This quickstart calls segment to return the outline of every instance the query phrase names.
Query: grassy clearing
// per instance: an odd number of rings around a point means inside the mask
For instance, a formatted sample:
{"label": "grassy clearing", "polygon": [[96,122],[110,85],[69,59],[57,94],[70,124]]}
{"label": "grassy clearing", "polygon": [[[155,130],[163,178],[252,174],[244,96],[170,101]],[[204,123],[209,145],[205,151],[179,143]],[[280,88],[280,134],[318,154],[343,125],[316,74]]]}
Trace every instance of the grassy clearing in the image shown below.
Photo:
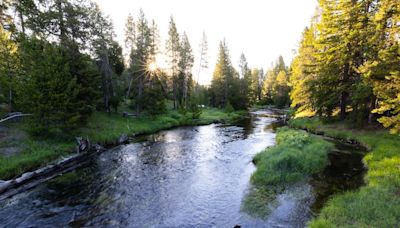
{"label": "grassy clearing", "polygon": [[400,135],[390,135],[387,130],[357,130],[347,128],[345,124],[339,123],[324,124],[319,120],[315,118],[308,118],[306,119],[296,119],[289,122],[292,127],[307,129],[314,132],[324,132],[325,135],[350,140],[356,140],[369,147],[370,151],[365,157],[363,161],[368,168],[368,172],[366,176],[367,185],[356,191],[338,195],[331,199],[322,210],[319,216],[310,223],[310,227],[400,227]]}
{"label": "grassy clearing", "polygon": [[[153,118],[148,118],[144,117],[138,118],[124,118],[119,114],[94,113],[88,123],[86,127],[78,130],[76,134],[84,137],[88,137],[93,142],[105,143],[114,142],[123,134],[130,135],[140,133],[152,133],[160,130],[183,125],[194,125],[207,124],[218,121],[223,121],[228,122],[239,118],[245,113],[241,112],[226,113],[220,109],[204,109],[202,114],[199,119],[192,119],[190,112],[185,115],[175,111],[170,111],[166,114]],[[30,171],[45,165],[56,159],[74,152],[74,148],[75,140],[72,138],[68,141],[52,139],[46,140],[34,140],[29,137],[24,137],[17,141],[22,152],[13,156],[6,157],[0,155],[0,179],[6,180],[17,176],[25,172]],[[11,141],[4,141],[0,147],[10,146],[10,143],[14,144],[17,142]],[[17,127],[23,130],[25,126],[21,122]]]}
{"label": "grassy clearing", "polygon": [[322,171],[328,162],[328,152],[333,148],[332,144],[320,138],[311,135],[303,131],[293,130],[286,128],[280,128],[276,138],[277,144],[256,155],[254,161],[258,168],[251,178],[254,184],[258,185],[275,187],[296,182],[311,174]]}

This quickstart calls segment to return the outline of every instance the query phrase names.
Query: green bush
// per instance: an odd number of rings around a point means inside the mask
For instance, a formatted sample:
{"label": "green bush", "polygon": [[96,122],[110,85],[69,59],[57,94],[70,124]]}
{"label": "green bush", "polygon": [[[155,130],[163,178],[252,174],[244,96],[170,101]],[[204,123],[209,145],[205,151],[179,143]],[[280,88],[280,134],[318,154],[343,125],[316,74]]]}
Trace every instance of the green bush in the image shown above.
{"label": "green bush", "polygon": [[234,109],[230,102],[228,100],[228,102],[225,107],[225,112],[229,113],[234,112]]}
{"label": "green bush", "polygon": [[190,111],[192,114],[192,119],[199,119],[202,113],[202,110],[198,103],[194,101],[192,101],[190,105]]}

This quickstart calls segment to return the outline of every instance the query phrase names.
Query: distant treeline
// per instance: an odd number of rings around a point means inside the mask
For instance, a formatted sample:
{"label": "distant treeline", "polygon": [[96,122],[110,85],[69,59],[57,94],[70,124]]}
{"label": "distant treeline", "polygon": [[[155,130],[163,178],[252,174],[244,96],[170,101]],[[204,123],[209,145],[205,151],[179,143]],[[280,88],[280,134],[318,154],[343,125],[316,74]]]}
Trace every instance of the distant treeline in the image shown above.
{"label": "distant treeline", "polygon": [[[89,0],[35,0],[23,1],[5,0],[1,6],[0,11],[1,26],[0,31],[0,103],[7,104],[7,111],[20,111],[33,114],[31,133],[38,135],[45,135],[55,133],[67,133],[85,124],[93,111],[116,111],[123,101],[139,115],[148,115],[153,116],[165,112],[167,103],[171,103],[175,109],[188,110],[198,113],[200,105],[211,105],[224,108],[244,109],[262,100],[274,101],[283,106],[289,104],[288,93],[288,70],[281,59],[275,69],[268,73],[271,77],[267,80],[265,94],[263,89],[264,75],[262,70],[250,70],[243,54],[241,61],[240,74],[232,68],[225,42],[221,42],[218,58],[211,87],[200,86],[193,78],[194,55],[188,38],[185,32],[179,33],[172,15],[169,23],[168,38],[162,48],[158,27],[154,20],[148,22],[142,9],[135,20],[131,15],[126,20],[124,49],[116,42],[112,22],[99,8],[95,3]],[[197,81],[202,69],[208,67],[208,46],[206,36],[204,32],[200,47]],[[166,59],[166,67],[157,66],[161,55]],[[275,78],[279,82],[275,85]]]}

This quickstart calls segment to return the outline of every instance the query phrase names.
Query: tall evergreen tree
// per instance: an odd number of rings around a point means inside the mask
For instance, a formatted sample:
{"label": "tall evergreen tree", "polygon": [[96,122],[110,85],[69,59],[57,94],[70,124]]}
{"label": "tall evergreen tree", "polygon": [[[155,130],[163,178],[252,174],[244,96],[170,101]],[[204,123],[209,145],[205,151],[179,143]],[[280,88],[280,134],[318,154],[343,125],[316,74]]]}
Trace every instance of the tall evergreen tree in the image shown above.
{"label": "tall evergreen tree", "polygon": [[237,74],[232,65],[227,45],[224,39],[219,45],[219,53],[217,58],[217,62],[214,70],[213,77],[211,85],[212,97],[212,105],[219,107],[225,107],[231,104],[235,108],[239,108],[238,104],[235,101],[236,95],[238,92],[238,88],[234,85],[238,83],[234,79],[238,78]]}
{"label": "tall evergreen tree", "polygon": [[[71,52],[60,45],[32,38],[23,41],[20,51],[23,73],[24,77],[20,77],[18,81],[17,100],[18,106],[24,110],[33,114],[34,119],[32,133],[41,135],[50,134],[62,134],[75,128],[87,119],[94,107],[94,101],[90,99],[95,98],[94,89],[82,88],[80,85],[88,82],[82,82],[83,78],[93,84],[96,80],[97,72],[94,67],[90,67],[90,60],[82,56],[78,59],[71,55]],[[69,69],[77,67],[76,66],[82,67],[79,72],[73,72]],[[96,88],[95,84],[92,88]],[[85,77],[80,76],[85,75]]]}
{"label": "tall evergreen tree", "polygon": [[292,101],[291,107],[296,109],[296,113],[300,113],[304,111],[312,111],[313,108],[310,91],[310,81],[316,78],[315,71],[315,64],[316,58],[315,56],[317,51],[315,46],[316,44],[316,35],[315,24],[311,24],[310,28],[306,28],[303,33],[302,38],[297,55],[292,62],[291,68],[292,70],[290,76],[290,82],[292,86],[290,97]]}
{"label": "tall evergreen tree", "polygon": [[168,37],[168,38],[166,42],[165,48],[167,60],[169,67],[170,81],[171,81],[170,85],[172,88],[174,107],[175,108],[177,107],[178,97],[178,84],[179,64],[178,66],[180,59],[180,41],[179,34],[177,30],[175,22],[172,16],[171,16],[169,24]]}
{"label": "tall evergreen tree", "polygon": [[136,24],[135,39],[134,49],[132,50],[130,58],[130,66],[133,77],[136,83],[137,90],[136,95],[136,111],[138,115],[143,109],[143,104],[145,103],[144,90],[145,84],[148,79],[148,75],[147,68],[150,62],[150,48],[151,43],[150,36],[150,30],[147,19],[145,17],[143,10],[140,10],[139,17]]}
{"label": "tall evergreen tree", "polygon": [[239,64],[240,72],[240,87],[239,85],[240,90],[240,94],[241,100],[240,98],[239,103],[240,101],[242,108],[250,106],[250,100],[249,93],[251,82],[251,71],[248,65],[248,63],[244,54],[243,52],[240,56]]}
{"label": "tall evergreen tree", "polygon": [[113,29],[112,24],[109,18],[104,15],[96,4],[96,6],[91,13],[90,17],[91,19],[91,28],[90,32],[92,41],[92,49],[97,59],[99,66],[99,68],[102,78],[103,101],[105,110],[109,113],[111,110],[111,101],[115,95],[113,86],[112,79],[113,70],[111,65],[110,58],[112,47],[115,43],[113,41]]}
{"label": "tall evergreen tree", "polygon": [[199,60],[198,73],[196,83],[199,83],[200,77],[200,73],[202,69],[207,69],[208,67],[208,44],[207,37],[204,31],[203,32],[200,45],[200,55]]}
{"label": "tall evergreen tree", "polygon": [[188,100],[192,86],[193,81],[192,80],[192,70],[194,59],[194,58],[190,44],[187,36],[186,33],[184,33],[181,40],[180,51],[179,61],[178,65],[179,67],[178,86],[177,90],[179,103],[183,108],[187,108]]}
{"label": "tall evergreen tree", "polygon": [[13,111],[13,95],[15,88],[14,89],[15,79],[16,74],[17,76],[19,58],[18,57],[18,50],[17,43],[11,39],[11,33],[5,30],[1,24],[0,26],[0,95],[3,101],[7,98],[8,102],[8,107],[9,111]]}
{"label": "tall evergreen tree", "polygon": [[389,0],[383,0],[378,2],[376,14],[371,19],[373,35],[369,37],[367,45],[369,48],[370,58],[360,67],[360,71],[367,81],[373,85],[373,91],[378,101],[372,100],[371,107],[374,113],[386,114],[378,119],[386,127],[390,127],[393,133],[400,133],[400,38],[399,40],[400,29],[399,25],[400,21],[400,2]]}

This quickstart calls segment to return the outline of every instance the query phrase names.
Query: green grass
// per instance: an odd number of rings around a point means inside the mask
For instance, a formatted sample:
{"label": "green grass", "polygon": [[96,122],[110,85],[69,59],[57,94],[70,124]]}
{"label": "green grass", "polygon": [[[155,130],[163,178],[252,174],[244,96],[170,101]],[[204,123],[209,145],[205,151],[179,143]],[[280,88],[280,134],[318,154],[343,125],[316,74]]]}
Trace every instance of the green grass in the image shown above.
{"label": "green grass", "polygon": [[0,179],[9,179],[17,176],[23,173],[45,165],[55,159],[68,154],[72,152],[74,144],[72,143],[47,140],[49,141],[36,141],[29,139],[23,142],[20,142],[24,148],[22,153],[13,156],[7,157],[0,157]]}
{"label": "green grass", "polygon": [[257,169],[251,178],[252,182],[257,185],[268,186],[274,187],[292,183],[300,180],[309,175],[322,171],[329,161],[327,155],[334,145],[320,138],[311,135],[303,131],[293,130],[286,128],[282,128],[278,130],[276,139],[277,144],[256,155],[254,159]]}
{"label": "green grass", "polygon": [[257,167],[251,178],[253,185],[243,202],[242,209],[253,216],[263,218],[269,214],[274,206],[277,204],[276,195],[285,190],[289,185],[297,183],[303,180],[312,174],[320,172],[325,168],[328,163],[328,153],[333,148],[333,144],[326,141],[319,137],[310,134],[301,130],[295,130],[285,127],[278,130],[276,138],[276,145],[265,150],[255,156],[253,160]]}
{"label": "green grass", "polygon": [[218,121],[229,122],[239,118],[245,113],[241,112],[237,112],[227,113],[219,109],[206,108],[208,109],[204,109],[199,119],[191,119],[191,113],[182,114],[177,111],[170,111],[166,114],[158,116],[154,118],[147,117],[133,118],[135,117],[123,118],[120,114],[110,113],[112,114],[102,113],[94,113],[86,127],[80,130],[79,134],[84,137],[88,137],[92,142],[107,143],[115,141],[123,134],[129,135],[138,134],[144,134],[153,133],[163,129],[166,129],[178,126],[193,125],[203,125]]}
{"label": "green grass", "polygon": [[368,147],[370,151],[363,159],[364,163],[368,168],[368,172],[366,178],[367,185],[356,191],[340,194],[333,197],[322,210],[319,216],[310,222],[309,227],[400,227],[400,135],[391,135],[388,131],[383,129],[366,130],[348,129],[344,123],[340,123],[323,124],[319,119],[313,118],[292,120],[290,126],[305,129],[315,132],[324,132],[325,135],[348,140],[355,140]]}
{"label": "green grass", "polygon": [[[233,121],[241,117],[245,113],[237,112],[227,113],[218,109],[206,108],[203,112],[199,119],[192,119],[190,113],[182,114],[176,111],[172,111],[154,118],[148,118],[144,117],[138,118],[123,118],[121,114],[110,114],[97,112],[92,115],[87,125],[75,133],[78,136],[88,137],[92,143],[109,143],[117,141],[122,134],[130,135],[139,134],[153,133],[160,130],[178,126],[189,125],[201,125],[219,121],[228,122]],[[0,156],[0,179],[6,180],[18,176],[27,171],[31,171],[47,164],[56,159],[74,152],[75,139],[72,136],[71,139],[66,141],[54,140],[34,140],[29,137],[23,137],[19,142],[22,152],[16,155],[8,157],[4,157]],[[4,147],[16,142],[1,142]],[[22,122],[19,127],[22,129],[26,127]]]}

